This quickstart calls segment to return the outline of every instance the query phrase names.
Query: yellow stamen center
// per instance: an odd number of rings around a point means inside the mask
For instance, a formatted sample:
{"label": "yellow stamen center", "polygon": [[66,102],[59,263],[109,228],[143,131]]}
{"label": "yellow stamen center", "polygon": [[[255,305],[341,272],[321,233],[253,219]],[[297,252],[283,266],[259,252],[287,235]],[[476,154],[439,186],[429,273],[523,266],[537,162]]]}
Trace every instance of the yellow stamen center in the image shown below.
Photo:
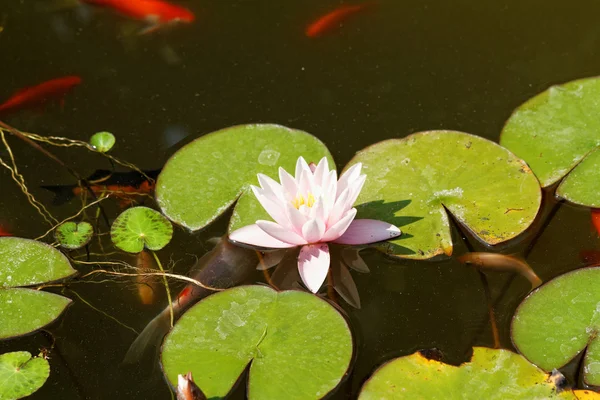
{"label": "yellow stamen center", "polygon": [[307,207],[311,207],[315,204],[315,199],[313,194],[309,192],[305,198],[303,194],[298,194],[294,200],[292,200],[292,205],[297,209],[299,209],[302,205],[306,205]]}

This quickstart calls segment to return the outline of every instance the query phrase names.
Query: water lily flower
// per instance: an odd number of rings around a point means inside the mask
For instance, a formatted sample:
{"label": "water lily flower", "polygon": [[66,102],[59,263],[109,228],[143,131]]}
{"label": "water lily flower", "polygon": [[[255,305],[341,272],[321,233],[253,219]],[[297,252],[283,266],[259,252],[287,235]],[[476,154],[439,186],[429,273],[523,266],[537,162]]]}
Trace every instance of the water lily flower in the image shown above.
{"label": "water lily flower", "polygon": [[279,183],[264,174],[258,174],[258,180],[261,187],[251,186],[256,198],[274,221],[259,220],[254,224],[238,229],[230,234],[231,241],[267,248],[287,248],[302,246],[298,258],[298,268],[301,279],[308,289],[315,293],[319,290],[327,275],[330,262],[328,242],[353,245],[373,243],[399,236],[402,232],[395,226],[383,221],[368,219],[355,219],[357,211],[353,206],[364,184],[366,177],[361,171],[362,165],[358,163],[349,168],[338,180],[336,170],[329,170],[327,158],[321,159],[318,165],[308,165],[304,158],[300,157],[296,164],[295,177],[279,167]]}

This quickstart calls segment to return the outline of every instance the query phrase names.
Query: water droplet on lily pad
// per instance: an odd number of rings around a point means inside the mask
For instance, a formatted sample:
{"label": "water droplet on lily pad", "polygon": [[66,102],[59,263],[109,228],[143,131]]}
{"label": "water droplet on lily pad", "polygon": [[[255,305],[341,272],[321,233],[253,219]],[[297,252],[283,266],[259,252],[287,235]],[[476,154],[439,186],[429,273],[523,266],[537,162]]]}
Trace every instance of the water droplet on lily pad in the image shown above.
{"label": "water droplet on lily pad", "polygon": [[170,242],[173,232],[173,228],[171,222],[159,212],[150,208],[141,206],[128,209],[119,215],[111,227],[111,238],[115,246],[124,251],[132,253],[137,253],[141,251],[145,248],[155,251],[163,248]]}
{"label": "water droplet on lily pad", "polygon": [[116,141],[115,137],[112,133],[103,131],[96,133],[90,138],[89,143],[98,151],[104,153],[110,151],[114,145]]}
{"label": "water droplet on lily pad", "polygon": [[63,247],[71,250],[83,247],[89,243],[94,233],[92,225],[89,223],[84,221],[76,223],[77,222],[69,221],[58,226],[54,233],[55,238],[59,243]]}

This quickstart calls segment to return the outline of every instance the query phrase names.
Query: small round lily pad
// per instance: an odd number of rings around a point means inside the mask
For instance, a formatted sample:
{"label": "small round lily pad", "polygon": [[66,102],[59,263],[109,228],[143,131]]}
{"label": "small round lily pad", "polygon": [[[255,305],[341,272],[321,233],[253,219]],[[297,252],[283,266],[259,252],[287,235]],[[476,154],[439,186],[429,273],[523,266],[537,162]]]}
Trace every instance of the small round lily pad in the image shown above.
{"label": "small round lily pad", "polygon": [[0,400],[11,400],[20,399],[29,396],[43,386],[49,376],[50,370],[48,361],[42,357],[33,357],[29,352],[23,351],[0,354]]}
{"label": "small round lily pad", "polygon": [[54,234],[56,239],[62,247],[71,250],[77,249],[83,247],[89,243],[94,233],[92,225],[86,221],[78,222],[69,221],[62,224],[57,227]]}
{"label": "small round lily pad", "polygon": [[223,398],[232,388],[249,363],[248,399],[320,399],[336,387],[348,369],[353,352],[352,339],[347,323],[340,313],[325,301],[313,295],[298,291],[276,291],[266,286],[241,286],[209,296],[198,303],[182,316],[164,341],[161,358],[164,372],[171,383],[176,387],[178,375],[192,371],[196,383],[209,398]]}
{"label": "small round lily pad", "polygon": [[104,131],[96,133],[90,138],[89,143],[99,152],[104,153],[110,151],[114,145],[116,141],[115,136],[109,132]]}
{"label": "small round lily pad", "polygon": [[589,391],[559,390],[548,374],[531,364],[521,356],[507,350],[494,349],[475,347],[471,361],[455,366],[428,359],[418,352],[408,356],[397,358],[381,366],[367,381],[361,390],[358,400],[378,400],[383,399],[398,400],[431,399],[492,400],[569,399],[576,400],[587,394],[589,399],[600,399],[600,395]]}
{"label": "small round lily pad", "polygon": [[358,218],[369,218],[383,220],[397,226],[402,229],[402,236],[380,245],[380,249],[399,257],[418,259],[427,259],[442,254],[451,255],[453,248],[448,212],[484,243],[494,245],[512,239],[527,229],[534,220],[541,202],[541,191],[538,181],[526,163],[504,148],[493,142],[467,133],[452,131],[428,131],[413,134],[403,139],[392,139],[377,143],[358,152],[346,168],[360,162],[367,177],[365,184],[357,200]]}
{"label": "small round lily pad", "polygon": [[586,350],[584,361],[583,376],[586,383],[596,386],[600,386],[600,309],[600,266],[575,270],[553,279],[532,292],[518,307],[512,321],[512,340],[519,352],[532,362],[547,371],[564,366],[580,352]]}
{"label": "small round lily pad", "polygon": [[124,251],[132,253],[138,253],[145,248],[155,251],[163,248],[170,242],[173,232],[173,228],[171,222],[158,211],[142,206],[128,209],[121,213],[114,222],[111,228],[111,238],[115,246]]}
{"label": "small round lily pad", "polygon": [[543,187],[547,187],[566,177],[557,190],[557,195],[571,202],[592,207],[600,207],[600,191],[597,183],[600,179],[600,154],[596,151],[600,144],[600,120],[597,113],[600,108],[600,78],[595,77],[572,81],[561,85],[553,86],[532,98],[517,108],[506,123],[501,135],[500,144],[504,146],[526,161],[539,179]]}
{"label": "small round lily pad", "polygon": [[176,223],[194,231],[204,228],[222,214],[237,200],[230,223],[230,231],[254,223],[259,219],[271,219],[250,190],[250,185],[258,184],[257,173],[262,173],[276,179],[278,175],[278,168],[282,167],[288,171],[293,171],[298,157],[302,156],[309,162],[317,162],[323,157],[327,157],[331,165],[335,164],[326,146],[317,138],[305,132],[271,124],[250,124],[231,127],[202,136],[178,150],[166,163],[157,180],[156,191],[157,202],[166,216]]}

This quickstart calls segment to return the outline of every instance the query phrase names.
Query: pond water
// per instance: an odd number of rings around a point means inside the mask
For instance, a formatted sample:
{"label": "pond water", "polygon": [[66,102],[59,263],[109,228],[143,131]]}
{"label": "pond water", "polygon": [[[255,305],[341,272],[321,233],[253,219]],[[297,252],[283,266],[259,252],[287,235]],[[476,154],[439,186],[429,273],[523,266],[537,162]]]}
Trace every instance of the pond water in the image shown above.
{"label": "pond water", "polygon": [[[203,134],[234,125],[255,122],[276,123],[312,133],[327,145],[341,169],[358,150],[378,141],[430,129],[455,129],[497,141],[503,125],[515,107],[553,84],[598,74],[600,35],[596,17],[600,11],[599,2],[519,1],[490,2],[456,1],[378,1],[377,6],[345,22],[340,29],[320,38],[308,39],[303,32],[313,19],[339,5],[339,1],[179,0],[198,16],[193,24],[140,36],[135,33],[140,26],[103,9],[54,7],[54,0],[9,0],[0,5],[0,52],[3,56],[0,83],[0,99],[8,98],[16,89],[64,75],[79,75],[84,82],[67,96],[63,107],[53,103],[43,111],[24,111],[7,116],[4,121],[24,131],[87,140],[95,131],[108,130],[118,137],[113,154],[146,170],[159,169],[178,147]],[[363,302],[360,311],[346,307],[357,342],[354,369],[331,398],[354,398],[366,378],[384,361],[425,348],[438,347],[450,363],[468,360],[472,346],[493,346],[485,296],[479,273],[453,259],[425,262],[392,260],[372,251],[364,255],[371,274],[353,274]],[[132,366],[122,366],[121,360],[136,335],[106,315],[140,331],[167,303],[161,296],[151,305],[141,305],[131,281],[111,279],[100,283],[74,283],[63,293],[75,302],[46,332],[0,343],[0,353],[25,349],[34,354],[53,344],[50,379],[31,399],[169,399],[169,390],[153,355]],[[562,205],[528,256],[528,262],[544,281],[583,264],[578,254],[582,249],[600,249],[600,242],[590,226],[588,209]],[[20,237],[37,237],[47,229],[5,170],[0,173],[0,223]],[[47,205],[53,196],[38,186],[75,183],[68,172],[20,141],[11,140],[19,165],[33,193]],[[489,273],[488,277],[503,347],[512,348],[509,335],[510,317],[531,286],[525,279],[506,273]],[[164,263],[175,262],[174,271],[183,274],[210,246],[206,240],[224,233],[224,219],[194,236],[176,228],[174,241],[159,254]],[[77,149],[54,149],[57,154],[85,176],[107,166],[106,161]],[[77,212],[78,202],[48,209],[60,220]],[[456,255],[466,251],[459,230],[455,230]],[[106,206],[113,219],[120,212],[117,203]],[[244,398],[244,388],[241,384],[231,398]],[[508,253],[523,249],[517,246],[503,250]],[[78,296],[104,313],[100,313],[81,301]],[[259,272],[250,281],[262,281]]]}

